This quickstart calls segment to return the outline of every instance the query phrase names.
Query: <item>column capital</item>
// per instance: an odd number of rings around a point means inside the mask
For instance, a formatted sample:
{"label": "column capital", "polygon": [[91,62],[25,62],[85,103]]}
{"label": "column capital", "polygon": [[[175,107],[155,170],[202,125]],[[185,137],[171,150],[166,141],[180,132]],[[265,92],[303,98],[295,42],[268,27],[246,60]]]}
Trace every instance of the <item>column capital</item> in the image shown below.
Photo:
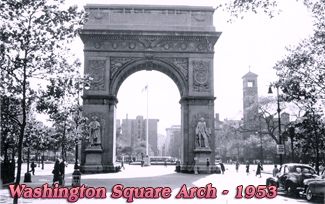
{"label": "column capital", "polygon": [[118,102],[118,100],[116,96],[114,95],[85,95],[83,96],[82,96],[84,104],[85,105],[94,104],[103,105],[108,104],[112,104],[116,105]]}
{"label": "column capital", "polygon": [[217,98],[213,96],[184,96],[184,98],[183,96],[179,102],[180,104],[195,105],[212,105],[214,104],[214,100]]}

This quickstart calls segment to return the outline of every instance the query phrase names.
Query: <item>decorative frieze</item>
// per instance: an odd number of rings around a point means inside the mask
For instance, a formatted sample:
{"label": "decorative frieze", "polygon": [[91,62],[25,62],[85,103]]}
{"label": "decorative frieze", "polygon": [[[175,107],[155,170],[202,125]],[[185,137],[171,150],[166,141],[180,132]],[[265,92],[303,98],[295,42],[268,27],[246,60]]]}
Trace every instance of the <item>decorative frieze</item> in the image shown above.
{"label": "decorative frieze", "polygon": [[84,42],[86,51],[99,51],[97,50],[106,51],[150,51],[163,52],[200,53],[214,52],[214,44],[218,37],[198,37],[190,36],[186,37],[168,36],[159,36],[125,35],[115,35],[117,36],[109,35],[98,35],[86,36],[81,36]]}
{"label": "decorative frieze", "polygon": [[192,62],[193,68],[193,90],[196,92],[209,92],[210,90],[210,82],[209,78],[210,74],[210,62],[208,61],[194,61]]}
{"label": "decorative frieze", "polygon": [[106,61],[104,60],[89,60],[88,63],[88,72],[93,79],[91,82],[91,85],[89,90],[96,91],[104,91],[105,89],[105,83],[104,85],[105,80],[105,76],[106,68],[105,70],[106,65]]}

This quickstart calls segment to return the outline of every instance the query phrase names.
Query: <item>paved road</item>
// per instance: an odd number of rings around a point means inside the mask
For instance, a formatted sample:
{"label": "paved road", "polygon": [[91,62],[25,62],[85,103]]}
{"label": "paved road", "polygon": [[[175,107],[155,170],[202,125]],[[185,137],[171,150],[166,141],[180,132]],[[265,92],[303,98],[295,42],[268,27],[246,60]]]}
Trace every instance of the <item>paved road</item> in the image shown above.
{"label": "paved road", "polygon": [[[126,198],[122,197],[118,199],[111,198],[113,185],[121,184],[125,187],[169,187],[171,190],[171,197],[167,199],[160,198],[158,199],[143,199],[135,198],[133,202],[135,204],[156,202],[167,204],[170,202],[176,203],[197,203],[198,201],[206,203],[220,203],[224,204],[243,203],[285,203],[289,204],[294,203],[323,203],[323,201],[311,202],[306,202],[303,198],[293,199],[287,197],[279,193],[275,198],[271,199],[266,198],[260,199],[254,198],[250,199],[244,198],[240,199],[236,199],[237,186],[243,185],[244,188],[250,185],[265,185],[265,179],[271,175],[263,173],[261,178],[255,176],[255,166],[251,165],[251,174],[248,176],[246,175],[244,165],[240,166],[239,172],[237,173],[234,165],[226,165],[227,170],[224,175],[220,174],[205,175],[201,174],[197,175],[191,174],[175,173],[175,166],[157,166],[143,167],[136,165],[126,165],[126,169],[119,173],[99,174],[94,174],[82,175],[81,183],[93,188],[104,187],[107,191],[105,199],[86,199],[88,198],[79,199],[76,203],[80,204],[98,203],[102,204],[107,203],[127,203]],[[177,199],[175,198],[183,185],[186,184],[187,188],[196,187],[206,187],[210,182],[217,190],[217,198],[213,199],[201,199],[197,198],[191,199]],[[46,183],[51,183],[52,177],[51,173],[53,164],[47,164],[44,170],[36,168],[36,175],[32,177],[32,183],[26,183],[30,187],[39,187]],[[64,204],[69,203],[66,199],[19,199],[19,203],[31,203],[35,204],[40,203],[45,204],[60,203]],[[2,189],[0,192],[0,203],[12,203],[8,189]],[[71,188],[73,166],[71,163],[66,170],[66,186]],[[263,170],[270,171],[273,166],[265,166]],[[223,189],[230,192],[226,195],[222,194]],[[24,165],[23,172],[25,167]]]}

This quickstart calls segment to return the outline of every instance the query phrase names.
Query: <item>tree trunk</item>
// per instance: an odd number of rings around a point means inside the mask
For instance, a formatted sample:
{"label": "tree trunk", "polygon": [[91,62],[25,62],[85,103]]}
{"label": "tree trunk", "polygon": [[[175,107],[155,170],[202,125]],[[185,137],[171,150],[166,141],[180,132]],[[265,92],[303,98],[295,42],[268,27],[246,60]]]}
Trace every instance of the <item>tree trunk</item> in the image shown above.
{"label": "tree trunk", "polygon": [[[22,96],[23,94],[22,103],[22,115],[23,117],[22,122],[20,126],[19,145],[18,146],[18,164],[17,168],[16,181],[15,186],[18,186],[20,183],[21,168],[22,160],[22,153],[23,143],[24,133],[26,125],[26,99],[26,87],[27,75],[26,71],[27,67],[27,51],[25,50],[23,62],[23,72],[22,91]],[[13,203],[16,204],[18,203],[18,199],[17,194],[16,195],[14,198]]]}

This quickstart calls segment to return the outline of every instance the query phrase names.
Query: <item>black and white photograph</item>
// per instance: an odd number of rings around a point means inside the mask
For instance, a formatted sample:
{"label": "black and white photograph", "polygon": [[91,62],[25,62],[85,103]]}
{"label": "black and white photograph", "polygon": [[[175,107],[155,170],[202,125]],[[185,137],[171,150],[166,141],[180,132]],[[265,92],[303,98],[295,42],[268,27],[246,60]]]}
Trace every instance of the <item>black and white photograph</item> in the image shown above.
{"label": "black and white photograph", "polygon": [[243,203],[320,204],[325,201],[325,0],[320,0],[173,0],[160,1],[154,0],[79,0],[0,0],[0,67],[1,161],[0,203],[26,204],[111,203],[204,203],[239,204]]}

